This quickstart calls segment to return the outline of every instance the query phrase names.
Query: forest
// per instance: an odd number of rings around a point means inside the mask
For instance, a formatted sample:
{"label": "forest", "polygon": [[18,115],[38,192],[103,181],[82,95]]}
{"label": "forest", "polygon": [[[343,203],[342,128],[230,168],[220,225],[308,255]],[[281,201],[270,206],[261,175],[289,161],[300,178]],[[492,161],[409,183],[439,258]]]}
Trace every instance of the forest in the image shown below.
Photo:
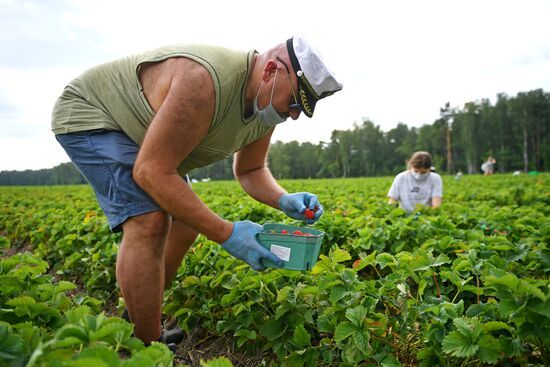
{"label": "forest", "polygon": [[[460,171],[469,174],[481,173],[480,166],[490,155],[496,158],[496,172],[533,171],[550,171],[550,94],[539,88],[512,96],[498,94],[494,105],[488,98],[466,103],[461,107],[451,107],[448,103],[440,109],[440,117],[431,124],[426,124],[420,127],[409,127],[403,123],[388,131],[382,131],[379,125],[369,119],[365,119],[348,130],[334,130],[329,141],[314,143],[293,141],[285,143],[279,141],[272,143],[269,153],[269,166],[274,176],[279,179],[363,177],[395,175],[406,168],[405,161],[415,151],[423,150],[431,153],[436,171],[445,174],[454,174]],[[71,163],[65,163],[50,169],[0,172],[0,185],[45,185],[86,183]],[[208,178],[215,180],[232,179],[232,157],[193,171],[191,177],[198,180]]]}

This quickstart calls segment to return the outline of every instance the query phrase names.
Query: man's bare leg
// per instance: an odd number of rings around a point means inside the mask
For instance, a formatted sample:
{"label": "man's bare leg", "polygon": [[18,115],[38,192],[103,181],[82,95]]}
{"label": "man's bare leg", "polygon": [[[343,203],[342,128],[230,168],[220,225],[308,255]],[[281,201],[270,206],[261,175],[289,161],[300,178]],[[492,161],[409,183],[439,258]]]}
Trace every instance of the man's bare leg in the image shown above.
{"label": "man's bare leg", "polygon": [[170,226],[170,218],[165,212],[159,210],[128,219],[123,225],[124,232],[120,249],[117,257],[116,274],[130,317],[135,326],[133,334],[147,344],[156,340],[161,336],[161,311],[162,295],[164,288],[165,275],[164,266],[164,255],[165,243]]}
{"label": "man's bare leg", "polygon": [[199,232],[197,232],[182,222],[173,219],[165,245],[165,255],[164,259],[165,267],[165,288],[168,288],[182,262],[183,258],[196,239]]}

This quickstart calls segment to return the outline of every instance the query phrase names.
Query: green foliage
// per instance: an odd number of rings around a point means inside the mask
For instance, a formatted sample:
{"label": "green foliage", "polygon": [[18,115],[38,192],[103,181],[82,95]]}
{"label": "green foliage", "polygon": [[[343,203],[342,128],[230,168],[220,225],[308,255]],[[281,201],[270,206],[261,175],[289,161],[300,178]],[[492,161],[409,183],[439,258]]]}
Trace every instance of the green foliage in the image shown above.
{"label": "green foliage", "polygon": [[483,332],[483,328],[481,322],[474,318],[458,318],[453,321],[457,331],[452,331],[443,339],[443,351],[448,354],[457,357],[470,359],[477,358],[482,362],[492,364],[497,362],[501,357],[502,346],[500,345],[499,340],[492,336]]}
{"label": "green foliage", "polygon": [[[133,326],[125,321],[117,318],[108,318],[102,313],[96,314],[99,301],[84,295],[78,295],[73,298],[66,294],[77,287],[72,283],[67,281],[53,281],[53,277],[45,274],[49,265],[34,254],[20,253],[0,260],[0,366],[50,366],[54,365],[79,366],[171,366],[173,356],[166,346],[160,344],[145,348],[142,342],[132,336]],[[117,352],[123,349],[132,355],[129,359],[121,361]]]}
{"label": "green foliage", "polygon": [[[386,194],[392,178],[282,181],[288,191],[308,190],[318,194],[326,213],[315,226],[326,233],[319,261],[310,272],[274,270],[258,273],[201,236],[190,251],[165,296],[164,314],[177,319],[178,325],[187,331],[199,326],[215,333],[233,336],[237,347],[244,352],[265,353],[264,365],[292,366],[415,365],[427,366],[500,365],[550,365],[550,314],[548,310],[550,261],[550,203],[548,175],[532,176],[463,177],[459,182],[444,176],[445,192],[443,207],[436,209],[421,207],[409,214],[386,203]],[[120,236],[111,233],[88,187],[0,189],[0,229],[8,249],[31,248],[35,254],[23,253],[0,259],[0,345],[7,363],[36,366],[57,365],[170,365],[172,356],[162,344],[144,348],[140,341],[131,337],[131,326],[118,318],[109,319],[99,312],[102,302],[90,296],[112,301],[117,298],[114,267]],[[226,219],[298,224],[279,212],[249,199],[234,182],[196,183],[193,189],[212,209]],[[76,293],[74,282],[82,286],[86,293]],[[119,350],[129,354],[125,361],[118,357]],[[204,363],[230,363],[221,359]]]}
{"label": "green foliage", "polygon": [[23,339],[18,335],[13,333],[12,327],[8,324],[3,322],[0,325],[0,361],[4,361],[4,362],[17,360],[23,357],[24,355]]}

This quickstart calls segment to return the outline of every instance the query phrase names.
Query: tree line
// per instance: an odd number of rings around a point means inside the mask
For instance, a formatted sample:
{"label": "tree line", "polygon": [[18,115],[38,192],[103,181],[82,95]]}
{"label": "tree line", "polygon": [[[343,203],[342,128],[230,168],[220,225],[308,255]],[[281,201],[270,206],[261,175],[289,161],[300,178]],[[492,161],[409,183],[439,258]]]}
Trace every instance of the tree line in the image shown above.
{"label": "tree line", "polygon": [[[448,103],[440,109],[440,119],[417,128],[400,123],[394,128],[385,132],[371,120],[365,119],[348,130],[333,130],[330,141],[315,143],[291,141],[287,143],[278,141],[271,144],[268,158],[270,168],[274,176],[279,179],[357,177],[394,175],[405,169],[405,161],[413,152],[421,150],[431,152],[435,169],[440,173],[454,174],[459,171],[472,174],[479,173],[481,164],[491,155],[497,159],[496,171],[501,173],[515,171],[550,171],[550,95],[539,88],[511,97],[503,93],[498,94],[494,105],[487,99],[466,103],[462,108],[452,107]],[[0,185],[45,185],[86,183],[84,179],[71,163],[65,163],[50,169],[0,172]],[[196,180],[208,178],[215,180],[231,179],[233,158],[231,157],[212,165],[195,170],[190,175]]]}
{"label": "tree line", "polygon": [[[423,150],[431,153],[435,169],[440,173],[454,174],[460,171],[471,174],[481,173],[481,164],[491,155],[497,159],[496,171],[501,173],[519,170],[525,172],[535,170],[550,171],[550,94],[540,89],[518,93],[514,98],[502,93],[498,95],[494,105],[487,99],[466,103],[462,108],[452,107],[448,103],[440,109],[440,119],[417,128],[400,123],[394,128],[385,132],[371,120],[365,119],[348,130],[333,130],[330,141],[316,143],[292,141],[285,143],[279,141],[271,144],[269,155],[269,166],[274,176],[279,179],[354,177],[395,175],[406,168],[406,161],[413,152]],[[228,179],[232,177],[232,158],[192,172],[195,178]]]}
{"label": "tree line", "polygon": [[0,185],[4,186],[9,185],[27,186],[28,185],[53,185],[76,184],[82,184],[87,182],[84,178],[71,162],[61,164],[49,169],[14,171],[0,171]]}

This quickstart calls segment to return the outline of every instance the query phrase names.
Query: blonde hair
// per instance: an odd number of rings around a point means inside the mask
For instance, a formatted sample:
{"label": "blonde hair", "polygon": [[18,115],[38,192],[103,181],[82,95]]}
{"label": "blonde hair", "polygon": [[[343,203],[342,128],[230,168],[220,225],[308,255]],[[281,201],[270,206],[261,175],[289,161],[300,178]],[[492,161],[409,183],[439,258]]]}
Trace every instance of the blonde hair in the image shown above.
{"label": "blonde hair", "polygon": [[432,166],[432,160],[431,155],[427,152],[423,151],[414,152],[407,162],[408,166],[411,167],[418,169],[423,168],[430,169]]}

